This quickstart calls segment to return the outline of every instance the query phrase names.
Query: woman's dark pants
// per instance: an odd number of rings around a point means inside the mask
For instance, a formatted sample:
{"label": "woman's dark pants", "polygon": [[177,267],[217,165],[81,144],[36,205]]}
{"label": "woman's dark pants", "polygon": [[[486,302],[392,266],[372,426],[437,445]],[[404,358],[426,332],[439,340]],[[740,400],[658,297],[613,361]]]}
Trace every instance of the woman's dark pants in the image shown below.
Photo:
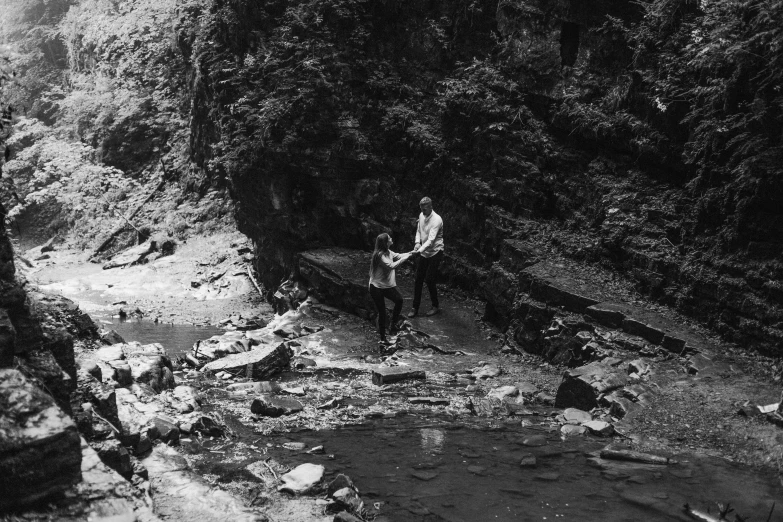
{"label": "woman's dark pants", "polygon": [[429,291],[432,308],[439,308],[439,302],[437,292],[436,283],[439,265],[443,257],[443,250],[431,257],[419,256],[417,263],[414,288],[414,298],[412,307],[417,313],[421,302],[423,285],[425,282]]}
{"label": "woman's dark pants", "polygon": [[389,299],[394,303],[394,307],[391,325],[396,325],[402,309],[403,303],[403,298],[396,287],[380,289],[370,284],[370,295],[376,307],[378,315],[378,330],[382,340],[386,340],[386,324],[387,314],[384,299]]}

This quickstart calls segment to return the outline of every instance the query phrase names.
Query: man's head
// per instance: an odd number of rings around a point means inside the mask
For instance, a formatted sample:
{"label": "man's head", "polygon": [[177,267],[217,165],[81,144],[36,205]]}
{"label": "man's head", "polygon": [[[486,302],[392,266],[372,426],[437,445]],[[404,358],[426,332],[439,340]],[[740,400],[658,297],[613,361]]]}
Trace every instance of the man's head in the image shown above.
{"label": "man's head", "polygon": [[422,212],[425,216],[429,216],[431,214],[432,210],[432,201],[429,197],[425,197],[423,198],[422,198],[419,204],[420,208]]}

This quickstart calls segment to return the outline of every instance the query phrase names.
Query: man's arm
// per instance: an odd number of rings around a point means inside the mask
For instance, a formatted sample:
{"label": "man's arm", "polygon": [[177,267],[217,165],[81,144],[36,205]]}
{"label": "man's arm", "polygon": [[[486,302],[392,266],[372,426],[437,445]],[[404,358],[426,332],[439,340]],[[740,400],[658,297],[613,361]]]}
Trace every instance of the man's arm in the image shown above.
{"label": "man's arm", "polygon": [[419,247],[421,243],[420,232],[420,224],[421,220],[420,217],[417,221],[416,231],[415,242],[414,250],[418,251]]}

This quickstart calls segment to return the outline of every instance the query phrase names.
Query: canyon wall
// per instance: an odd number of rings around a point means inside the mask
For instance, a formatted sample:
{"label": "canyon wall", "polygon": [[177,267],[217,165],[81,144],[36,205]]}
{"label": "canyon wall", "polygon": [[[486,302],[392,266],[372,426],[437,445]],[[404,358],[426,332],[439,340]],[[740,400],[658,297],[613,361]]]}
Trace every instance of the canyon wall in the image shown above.
{"label": "canyon wall", "polygon": [[[753,176],[728,178],[724,171],[687,158],[696,129],[681,122],[692,107],[661,99],[650,73],[657,51],[640,52],[648,12],[633,2],[442,1],[329,1],[315,2],[210,2],[200,12],[183,13],[179,45],[189,63],[192,95],[191,151],[195,160],[215,182],[227,184],[236,202],[239,228],[256,242],[260,273],[270,289],[292,272],[294,253],[323,245],[371,250],[376,234],[389,231],[402,251],[412,247],[418,199],[428,194],[445,221],[447,256],[443,274],[455,283],[486,296],[486,282],[506,240],[521,242],[541,256],[563,256],[620,270],[640,293],[704,322],[732,341],[780,355],[783,337],[783,221],[780,178],[758,167]],[[683,3],[671,16],[681,22],[706,16]],[[738,79],[736,97],[753,96]]]}

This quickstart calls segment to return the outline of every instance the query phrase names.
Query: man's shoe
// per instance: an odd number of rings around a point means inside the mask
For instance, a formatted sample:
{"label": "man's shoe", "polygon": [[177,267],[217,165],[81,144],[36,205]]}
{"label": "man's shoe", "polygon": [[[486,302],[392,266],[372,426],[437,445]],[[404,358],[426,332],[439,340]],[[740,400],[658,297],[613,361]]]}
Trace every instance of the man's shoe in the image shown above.
{"label": "man's shoe", "polygon": [[413,318],[417,316],[418,315],[418,311],[416,309],[412,309],[407,315],[408,318]]}
{"label": "man's shoe", "polygon": [[442,311],[439,309],[440,308],[434,307],[425,313],[425,316],[430,317],[438,314]]}

